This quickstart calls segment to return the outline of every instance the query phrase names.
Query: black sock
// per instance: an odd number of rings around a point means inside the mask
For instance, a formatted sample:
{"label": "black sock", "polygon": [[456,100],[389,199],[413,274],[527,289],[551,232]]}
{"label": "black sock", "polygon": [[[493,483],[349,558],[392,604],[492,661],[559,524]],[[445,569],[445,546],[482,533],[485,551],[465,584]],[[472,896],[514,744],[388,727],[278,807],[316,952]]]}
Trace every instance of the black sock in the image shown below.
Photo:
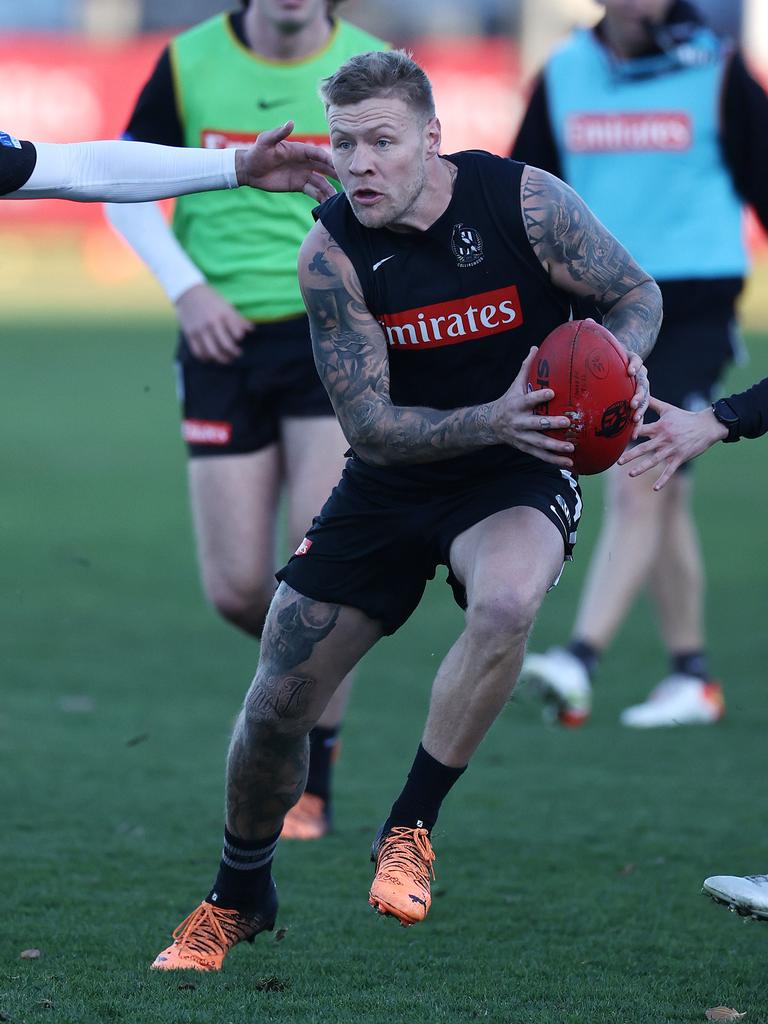
{"label": "black sock", "polygon": [[383,830],[384,835],[394,826],[423,827],[430,831],[436,822],[443,799],[466,769],[466,766],[459,768],[449,767],[440,763],[434,758],[420,744],[406,783],[400,795],[395,802]]}
{"label": "black sock", "polygon": [[262,840],[250,841],[234,836],[225,827],[222,857],[214,886],[206,899],[217,906],[247,910],[259,909],[269,889],[271,874],[271,867],[279,832]]}
{"label": "black sock", "polygon": [[587,642],[577,639],[573,639],[568,645],[566,650],[579,660],[583,665],[591,682],[600,662],[602,652]]}
{"label": "black sock", "polygon": [[330,803],[332,769],[339,731],[339,727],[331,728],[316,726],[309,734],[310,747],[309,768],[306,791],[317,796]]}
{"label": "black sock", "polygon": [[676,674],[682,674],[692,676],[707,682],[710,679],[708,661],[706,654],[703,650],[693,651],[675,654],[671,655],[671,664],[672,672]]}

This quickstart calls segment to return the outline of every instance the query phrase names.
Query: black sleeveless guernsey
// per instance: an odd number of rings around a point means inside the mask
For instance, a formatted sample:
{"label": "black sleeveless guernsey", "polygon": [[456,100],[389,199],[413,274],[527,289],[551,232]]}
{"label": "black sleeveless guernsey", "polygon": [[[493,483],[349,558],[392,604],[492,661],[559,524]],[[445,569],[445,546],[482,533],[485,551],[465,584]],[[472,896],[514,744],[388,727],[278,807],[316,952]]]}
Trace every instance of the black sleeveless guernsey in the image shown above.
{"label": "black sleeveless guernsey", "polygon": [[[570,296],[553,286],[530,245],[523,222],[520,201],[520,180],[525,164],[479,151],[466,151],[444,157],[458,167],[452,199],[444,213],[425,231],[405,233],[366,228],[357,220],[344,193],[331,198],[316,209],[315,214],[351,261],[361,284],[366,305],[382,326],[388,343],[391,401],[398,406],[424,406],[442,410],[478,405],[497,399],[509,388],[531,346],[540,343],[552,329],[570,317]],[[366,468],[367,474],[386,479],[393,475],[427,483],[456,482],[490,471],[543,463],[507,445],[498,445],[439,462]]]}

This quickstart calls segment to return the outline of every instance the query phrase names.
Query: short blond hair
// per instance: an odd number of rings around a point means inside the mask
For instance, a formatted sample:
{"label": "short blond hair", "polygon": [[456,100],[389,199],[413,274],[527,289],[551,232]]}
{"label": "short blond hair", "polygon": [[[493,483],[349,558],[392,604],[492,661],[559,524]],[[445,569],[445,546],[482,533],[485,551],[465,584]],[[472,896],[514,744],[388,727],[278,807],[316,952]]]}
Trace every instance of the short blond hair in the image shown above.
{"label": "short blond hair", "polygon": [[353,56],[340,66],[334,74],[321,81],[320,94],[327,110],[331,106],[348,106],[375,97],[398,97],[428,118],[435,116],[435,106],[431,83],[423,70],[404,49],[387,51],[374,51]]}

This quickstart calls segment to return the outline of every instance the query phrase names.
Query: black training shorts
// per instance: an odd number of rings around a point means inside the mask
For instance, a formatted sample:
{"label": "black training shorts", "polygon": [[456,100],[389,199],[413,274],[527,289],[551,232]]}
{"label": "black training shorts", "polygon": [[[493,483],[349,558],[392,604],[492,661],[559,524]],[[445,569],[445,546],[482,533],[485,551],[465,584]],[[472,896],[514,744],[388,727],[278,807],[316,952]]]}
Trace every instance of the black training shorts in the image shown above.
{"label": "black training shorts", "polygon": [[418,485],[392,474],[392,481],[382,482],[382,471],[372,470],[356,458],[350,458],[340,480],[291,561],[277,573],[277,579],[313,600],[356,607],[381,624],[388,636],[405,623],[419,603],[428,580],[433,578],[438,564],[449,568],[447,580],[460,607],[466,607],[466,591],[450,570],[449,553],[452,540],[472,526],[498,512],[518,505],[540,509],[557,527],[563,536],[564,558],[570,560],[581,510],[581,498],[577,480],[571,474],[537,460],[501,472],[494,471],[468,479],[464,484],[439,487]]}
{"label": "black training shorts", "polygon": [[[711,404],[721,378],[734,356],[738,338],[736,326],[733,320],[713,321],[676,321],[663,324],[654,348],[646,360],[651,392],[654,397],[690,411],[697,411]],[[654,414],[646,420],[657,419]]]}
{"label": "black training shorts", "polygon": [[279,440],[281,419],[296,417],[333,416],[333,409],[314,365],[307,316],[287,320],[255,325],[242,341],[242,354],[230,364],[200,361],[193,356],[182,334],[177,353],[178,381],[183,416],[182,433],[192,457],[251,453]]}

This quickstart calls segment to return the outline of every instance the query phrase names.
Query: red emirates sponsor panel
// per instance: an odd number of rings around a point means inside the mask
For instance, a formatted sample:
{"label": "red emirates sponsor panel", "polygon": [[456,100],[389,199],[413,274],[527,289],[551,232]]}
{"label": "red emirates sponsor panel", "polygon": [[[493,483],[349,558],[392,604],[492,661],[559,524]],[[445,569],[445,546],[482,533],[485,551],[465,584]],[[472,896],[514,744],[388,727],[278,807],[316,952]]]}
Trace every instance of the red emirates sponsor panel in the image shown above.
{"label": "red emirates sponsor panel", "polygon": [[[259,133],[243,133],[211,128],[201,129],[200,138],[200,144],[202,148],[218,149],[239,148],[248,147],[254,143]],[[329,146],[329,135],[318,135],[294,133],[288,138],[292,141]]]}
{"label": "red emirates sponsor panel", "polygon": [[571,115],[566,122],[566,146],[570,152],[683,151],[691,147],[693,134],[691,120],[686,112],[647,112],[643,113],[610,113]]}
{"label": "red emirates sponsor panel", "polygon": [[182,436],[185,442],[192,444],[213,445],[226,445],[230,443],[232,432],[232,424],[224,421],[210,421],[194,419],[185,419],[182,423]]}
{"label": "red emirates sponsor panel", "polygon": [[415,351],[452,345],[507,331],[524,324],[517,286],[509,285],[503,288],[448,302],[413,308],[402,312],[383,314],[378,320],[386,334],[388,346],[399,351]]}

